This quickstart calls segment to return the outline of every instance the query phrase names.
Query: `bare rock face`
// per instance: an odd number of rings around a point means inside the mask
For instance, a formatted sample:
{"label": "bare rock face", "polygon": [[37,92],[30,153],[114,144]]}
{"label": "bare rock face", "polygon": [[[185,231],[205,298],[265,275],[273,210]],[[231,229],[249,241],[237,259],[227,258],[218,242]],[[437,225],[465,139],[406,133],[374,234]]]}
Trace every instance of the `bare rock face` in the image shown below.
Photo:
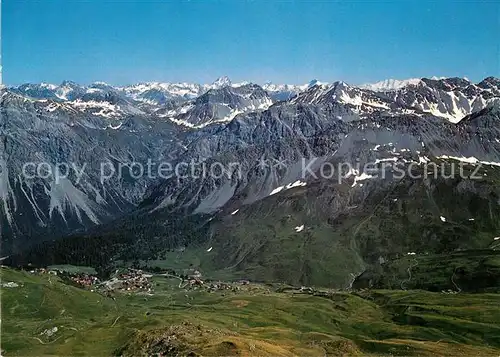
{"label": "bare rock face", "polygon": [[[249,205],[264,199],[277,189],[305,181],[326,162],[419,162],[438,157],[448,160],[462,158],[491,163],[500,163],[499,88],[499,79],[490,77],[477,84],[455,78],[437,80],[423,79],[393,90],[377,91],[353,87],[339,81],[329,85],[313,83],[308,86],[281,89],[294,91],[290,98],[274,104],[279,86],[266,90],[254,84],[235,85],[224,79],[208,85],[150,83],[118,88],[100,82],[86,87],[67,81],[60,85],[32,84],[0,90],[0,218],[3,248],[6,252],[19,250],[26,244],[88,228],[122,216],[138,207],[147,211],[166,210],[175,214],[212,214],[237,203]],[[139,165],[146,169],[148,160],[157,165],[161,162],[223,164],[224,175],[202,175],[163,179],[140,172]],[[357,172],[352,191],[367,190],[369,185],[361,185],[363,172]],[[194,171],[200,173],[203,168],[198,164]]]}

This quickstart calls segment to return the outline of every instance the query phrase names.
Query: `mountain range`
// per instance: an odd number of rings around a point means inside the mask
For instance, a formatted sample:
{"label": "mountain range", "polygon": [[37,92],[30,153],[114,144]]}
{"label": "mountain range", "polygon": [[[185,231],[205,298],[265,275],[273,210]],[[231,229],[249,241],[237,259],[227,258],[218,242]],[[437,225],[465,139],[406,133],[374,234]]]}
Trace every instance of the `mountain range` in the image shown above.
{"label": "mountain range", "polygon": [[[380,262],[395,262],[409,253],[436,254],[469,249],[490,249],[498,232],[500,211],[500,80],[491,76],[475,84],[463,78],[426,78],[403,81],[390,80],[371,85],[355,86],[339,81],[328,84],[315,81],[300,86],[244,83],[234,84],[225,76],[208,85],[181,83],[144,83],[119,88],[100,82],[85,86],[67,81],[59,85],[31,84],[0,89],[2,141],[0,148],[0,218],[3,255],[12,255],[19,262],[84,263],[109,268],[113,261],[157,258],[177,249],[189,247],[204,270],[229,272],[256,279],[344,287],[354,284],[387,284]],[[176,175],[167,178],[136,174],[138,165],[147,166],[147,162],[172,164],[196,163],[196,173],[200,173],[200,164],[233,167],[222,175]],[[396,178],[399,168],[424,172],[428,163],[439,164],[441,172],[449,172],[452,163],[464,163],[469,177]],[[325,177],[324,168],[350,164],[341,181]],[[90,253],[92,238],[99,247],[99,253]],[[121,175],[102,175],[103,167]],[[369,172],[360,168],[371,162],[375,167]],[[81,247],[68,255],[66,246]],[[482,177],[473,181],[472,173]]]}

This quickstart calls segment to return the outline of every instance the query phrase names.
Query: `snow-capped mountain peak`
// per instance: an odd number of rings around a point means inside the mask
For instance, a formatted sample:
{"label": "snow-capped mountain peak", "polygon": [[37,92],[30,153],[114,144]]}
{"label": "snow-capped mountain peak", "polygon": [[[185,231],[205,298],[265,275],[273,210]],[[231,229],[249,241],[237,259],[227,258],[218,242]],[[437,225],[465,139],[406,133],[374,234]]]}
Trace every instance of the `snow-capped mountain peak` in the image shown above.
{"label": "snow-capped mountain peak", "polygon": [[207,89],[203,86],[198,84],[184,83],[172,83],[150,82],[146,82],[119,88],[118,89],[135,100],[151,104],[164,104],[171,100],[181,99],[183,100],[195,98],[204,93]]}
{"label": "snow-capped mountain peak", "polygon": [[309,82],[305,84],[301,85],[287,84],[275,84],[269,81],[264,84],[262,88],[268,92],[274,100],[280,101],[284,100],[288,100],[311,88],[315,86],[324,86],[327,82],[321,82],[315,79],[314,79]]}
{"label": "snow-capped mountain peak", "polygon": [[360,88],[365,89],[376,91],[392,91],[400,89],[405,87],[409,85],[417,85],[422,82],[420,78],[411,78],[403,80],[391,79],[386,79],[375,83],[365,84],[361,85]]}
{"label": "snow-capped mountain peak", "polygon": [[[346,106],[357,115],[364,117],[375,112],[388,112],[392,115],[408,113],[429,114],[447,119],[455,124],[467,115],[500,101],[500,84],[497,78],[489,77],[476,84],[459,77],[445,78],[430,77],[430,78],[412,78],[404,80],[389,79],[375,83],[361,86],[352,86],[340,81],[328,84],[315,79],[302,85],[276,84],[269,82],[260,87],[266,92],[269,98],[262,102],[243,105],[237,110],[252,108],[261,108],[277,102],[286,101],[308,104],[317,104],[334,103]],[[25,84],[10,89],[14,92],[31,99],[55,101],[55,105],[47,104],[53,112],[63,102],[73,109],[87,113],[91,111],[102,116],[110,117],[110,107],[116,115],[120,113],[155,113],[163,115],[181,112],[190,105],[189,101],[193,101],[209,91],[223,90],[227,91],[240,89],[244,92],[254,86],[246,82],[233,84],[227,75],[219,78],[211,84],[150,82],[121,87],[115,87],[102,82],[96,82],[86,87],[71,81],[65,81],[59,85],[43,83],[35,84]],[[220,118],[232,118],[234,115],[224,115]]]}
{"label": "snow-capped mountain peak", "polygon": [[217,79],[212,83],[211,87],[215,89],[232,86],[232,84],[231,80],[226,76],[222,76]]}
{"label": "snow-capped mountain peak", "polygon": [[326,82],[322,82],[316,79],[313,79],[308,83],[301,86],[300,87],[301,90],[306,90],[312,87],[317,86],[324,86],[329,84]]}

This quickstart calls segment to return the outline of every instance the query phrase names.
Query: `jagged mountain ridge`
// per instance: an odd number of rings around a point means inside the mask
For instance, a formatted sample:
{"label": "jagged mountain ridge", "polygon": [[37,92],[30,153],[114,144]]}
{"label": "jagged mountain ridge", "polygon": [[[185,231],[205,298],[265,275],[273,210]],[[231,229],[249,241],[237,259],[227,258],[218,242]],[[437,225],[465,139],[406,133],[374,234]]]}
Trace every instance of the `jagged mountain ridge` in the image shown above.
{"label": "jagged mountain ridge", "polygon": [[246,84],[238,87],[223,86],[222,88],[211,89],[195,99],[186,102],[174,109],[170,110],[159,110],[154,113],[162,117],[172,118],[176,122],[191,127],[200,127],[215,123],[229,122],[238,114],[256,110],[264,110],[270,107],[273,103],[271,97],[259,86],[250,84]]}
{"label": "jagged mountain ridge", "polygon": [[[499,80],[493,77],[489,77],[476,84],[462,78],[444,78],[438,79],[433,77],[400,81],[390,80],[372,85],[351,86],[343,82],[328,84],[314,80],[305,85],[279,85],[267,83],[261,87],[269,97],[266,101],[291,101],[324,105],[333,101],[347,105],[357,113],[363,115],[382,110],[399,114],[410,113],[428,113],[445,118],[453,122],[457,122],[466,115],[482,109],[492,102],[498,101],[500,90]],[[36,99],[43,99],[63,102],[81,111],[93,110],[103,116],[161,111],[157,114],[170,115],[174,120],[186,115],[186,102],[193,101],[210,91],[230,88],[238,93],[241,88],[258,87],[248,82],[233,84],[228,77],[221,77],[211,84],[205,85],[185,83],[144,83],[122,87],[114,87],[102,82],[97,82],[87,86],[82,86],[70,81],[65,81],[59,86],[45,83],[37,84],[26,84],[16,87],[8,88],[13,92]],[[217,120],[228,117],[223,109]],[[232,116],[245,110],[232,110]],[[249,105],[248,110],[254,110],[256,105]]]}
{"label": "jagged mountain ridge", "polygon": [[[179,143],[185,134],[181,127],[169,122],[155,120],[144,114],[121,114],[118,118],[99,115],[90,111],[80,112],[63,103],[52,107],[43,100],[36,101],[5,90],[1,95],[0,125],[2,129],[1,156],[1,222],[3,247],[7,252],[10,245],[21,245],[26,243],[23,238],[63,234],[71,230],[101,223],[127,211],[141,201],[147,184],[143,176],[131,181],[126,164],[134,161],[145,162],[149,159],[156,160],[168,160],[169,155],[174,155],[176,150],[183,150]],[[124,165],[123,178],[115,175],[105,182],[100,181],[101,164],[111,173],[111,167],[117,170],[119,164]],[[56,182],[56,164],[66,163],[69,167],[69,176]],[[23,172],[25,164],[35,165]],[[43,168],[39,173],[34,172],[38,168]],[[78,180],[78,172],[84,173]],[[61,176],[67,176],[65,170]]]}
{"label": "jagged mountain ridge", "polygon": [[[422,117],[411,114],[398,116],[374,115],[369,119],[345,122],[342,118],[344,107],[293,104],[281,104],[271,107],[268,111],[239,116],[228,125],[206,135],[201,134],[199,139],[193,142],[180,159],[185,161],[202,160],[221,162],[230,167],[230,162],[240,162],[242,174],[231,172],[221,178],[214,179],[210,177],[180,180],[173,178],[156,186],[147,201],[162,208],[167,207],[201,213],[212,213],[234,200],[244,197],[243,204],[248,204],[266,197],[278,187],[284,187],[304,179],[304,168],[314,161],[313,170],[326,161],[351,163],[388,162],[420,163],[434,157],[474,158],[478,162],[486,162],[500,165],[500,120],[498,107],[489,108],[476,115],[475,119],[468,118],[457,125],[433,116]],[[363,177],[363,171],[351,175]],[[266,167],[262,167],[261,160],[266,160]]]}
{"label": "jagged mountain ridge", "polygon": [[342,103],[353,110],[358,115],[362,117],[380,111],[395,114],[413,113],[418,114],[427,113],[444,118],[454,123],[458,122],[467,115],[480,110],[491,104],[499,102],[499,80],[491,76],[478,83],[474,84],[465,79],[460,78],[428,79],[424,78],[417,81],[410,81],[396,89],[392,90],[373,91],[350,86],[343,82],[336,82],[331,85],[324,85],[314,86],[291,100],[295,102],[308,103],[326,105],[333,102]]}
{"label": "jagged mountain ridge", "polygon": [[[352,159],[366,149],[358,144],[366,136],[376,136],[370,148],[380,145],[383,149],[367,151],[366,160],[394,157],[390,143],[411,152],[413,160],[419,160],[420,145],[435,146],[432,155],[455,157],[473,156],[482,161],[498,162],[497,133],[494,123],[483,129],[461,122],[457,126],[421,110],[402,108],[388,94],[362,90],[338,82],[331,85],[313,83],[297,97],[273,105],[267,110],[258,103],[270,104],[271,95],[256,85],[244,84],[212,88],[197,98],[170,102],[164,105],[147,103],[127,96],[120,89],[99,83],[84,88],[67,81],[61,86],[40,85],[41,93],[34,86],[2,90],[2,126],[3,130],[1,187],[2,199],[2,238],[14,246],[22,246],[25,238],[50,234],[63,234],[77,228],[82,229],[121,215],[146,199],[151,209],[171,207],[190,213],[214,212],[240,196],[249,204],[264,198],[277,188],[291,184],[297,180],[297,162],[302,157],[327,157],[336,150]],[[228,179],[187,182],[182,185],[143,179],[132,180],[128,177],[114,178],[102,185],[98,178],[100,161],[116,164],[145,163],[148,158],[155,161],[206,160],[228,162],[229,158],[242,162],[245,177],[240,180]],[[22,164],[29,161],[55,163],[69,160],[79,167],[86,162],[91,163],[87,178],[77,184],[73,173],[67,180],[56,185],[50,179],[29,181],[20,177]],[[474,95],[489,95],[487,104],[495,103],[498,93],[498,79],[489,78],[474,86],[452,80],[429,82],[424,89],[433,91],[468,90]],[[289,169],[275,168],[264,174],[255,164],[263,157],[268,160],[288,160]],[[171,117],[160,114],[177,108],[190,108]],[[483,138],[488,138],[488,149],[474,134],[479,129]],[[400,91],[417,93],[420,87],[407,86]],[[447,139],[436,145],[439,135],[456,140]],[[233,105],[226,111],[212,110]]]}

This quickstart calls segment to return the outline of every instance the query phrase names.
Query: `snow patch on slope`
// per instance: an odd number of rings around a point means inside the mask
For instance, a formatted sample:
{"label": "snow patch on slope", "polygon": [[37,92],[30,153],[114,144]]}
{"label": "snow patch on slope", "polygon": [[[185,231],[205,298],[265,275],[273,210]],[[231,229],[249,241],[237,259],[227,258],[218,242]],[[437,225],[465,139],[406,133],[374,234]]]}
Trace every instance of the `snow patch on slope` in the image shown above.
{"label": "snow patch on slope", "polygon": [[481,164],[495,166],[500,166],[500,162],[496,162],[482,161],[474,157],[463,157],[465,156],[460,157],[454,156],[443,155],[436,158],[441,159],[447,159],[456,160],[461,162],[468,163],[474,165]]}
{"label": "snow patch on slope", "polygon": [[299,225],[301,226],[297,226],[294,228],[297,233],[303,231],[304,227],[304,225]]}
{"label": "snow patch on slope", "polygon": [[282,191],[290,189],[296,187],[306,186],[307,184],[308,183],[298,180],[294,182],[284,186],[280,186],[272,190],[269,194],[269,196],[273,195]]}

